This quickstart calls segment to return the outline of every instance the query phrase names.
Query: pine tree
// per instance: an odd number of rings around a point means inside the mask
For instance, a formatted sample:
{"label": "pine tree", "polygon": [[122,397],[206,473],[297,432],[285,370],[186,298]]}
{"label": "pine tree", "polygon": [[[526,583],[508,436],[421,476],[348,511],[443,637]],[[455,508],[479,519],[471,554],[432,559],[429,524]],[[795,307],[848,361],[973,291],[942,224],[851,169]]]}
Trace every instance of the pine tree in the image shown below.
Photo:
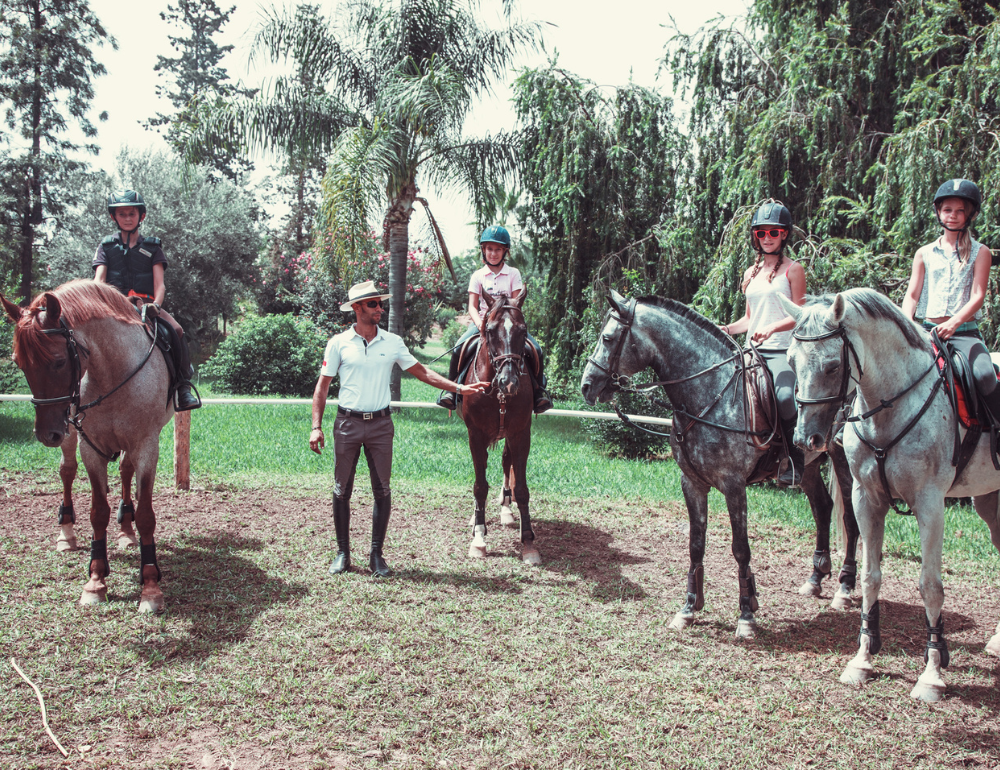
{"label": "pine tree", "polygon": [[22,303],[31,299],[36,252],[46,239],[43,224],[75,196],[72,187],[64,183],[66,176],[84,164],[71,158],[72,153],[83,150],[97,154],[96,144],[77,145],[64,137],[72,119],[88,140],[98,133],[87,115],[94,95],[92,81],[107,70],[93,58],[93,49],[105,43],[118,47],[89,8],[87,0],[0,0],[0,97],[11,149],[0,170],[5,180],[0,187],[12,198],[6,220],[14,230],[18,263],[9,271],[17,276]]}

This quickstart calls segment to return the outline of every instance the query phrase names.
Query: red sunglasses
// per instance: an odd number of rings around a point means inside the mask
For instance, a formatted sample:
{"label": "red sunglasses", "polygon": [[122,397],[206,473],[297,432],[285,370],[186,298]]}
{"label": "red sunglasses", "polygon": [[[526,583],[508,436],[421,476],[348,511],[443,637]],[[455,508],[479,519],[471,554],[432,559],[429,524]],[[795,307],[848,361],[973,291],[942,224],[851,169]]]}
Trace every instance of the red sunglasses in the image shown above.
{"label": "red sunglasses", "polygon": [[763,236],[767,236],[773,238],[778,238],[784,230],[782,229],[756,229],[753,231],[755,236],[759,238]]}

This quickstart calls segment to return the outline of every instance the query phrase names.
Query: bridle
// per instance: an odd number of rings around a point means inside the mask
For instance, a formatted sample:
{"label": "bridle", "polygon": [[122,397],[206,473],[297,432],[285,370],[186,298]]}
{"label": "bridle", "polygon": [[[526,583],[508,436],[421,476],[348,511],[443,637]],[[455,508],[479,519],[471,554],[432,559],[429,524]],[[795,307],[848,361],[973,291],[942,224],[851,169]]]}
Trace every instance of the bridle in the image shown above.
{"label": "bridle", "polygon": [[60,315],[58,328],[40,329],[44,335],[58,335],[65,338],[71,369],[72,390],[68,395],[43,399],[33,397],[29,400],[35,408],[60,404],[67,404],[67,422],[75,427],[79,434],[90,447],[108,462],[115,461],[121,452],[110,455],[98,448],[89,438],[84,431],[83,422],[87,410],[100,404],[130,381],[146,364],[156,346],[156,333],[152,334],[152,344],[141,362],[124,380],[108,392],[86,404],[80,404],[81,392],[82,370],[80,355],[80,350],[85,357],[89,357],[90,351],[76,339],[74,332],[66,323],[65,318]]}
{"label": "bridle", "polygon": [[485,350],[489,366],[494,371],[488,391],[495,391],[499,404],[499,417],[500,421],[498,439],[506,437],[505,421],[507,396],[500,387],[499,383],[504,367],[510,366],[514,368],[512,372],[517,379],[524,373],[523,353],[506,353],[495,355],[491,349],[487,332],[487,324],[484,319],[480,332],[481,340],[481,348]]}
{"label": "bridle", "polygon": [[[858,439],[872,451],[875,457],[884,493],[893,509],[901,515],[912,515],[912,511],[902,511],[891,493],[885,469],[886,458],[889,450],[904,438],[928,410],[937,393],[945,383],[949,369],[946,358],[944,367],[940,368],[939,375],[922,407],[896,437],[883,446],[878,446],[861,434],[857,424],[884,410],[893,408],[896,402],[912,390],[938,367],[938,361],[944,358],[944,347],[933,332],[932,337],[938,348],[929,367],[907,387],[891,399],[880,401],[879,405],[862,414],[845,417],[845,422],[850,423]],[[847,334],[846,328],[841,322],[836,329],[820,335],[808,336],[793,332],[793,339],[802,342],[816,342],[840,336],[842,346],[842,367],[843,371],[840,389],[838,395],[809,399],[796,397],[798,406],[831,403],[846,404],[850,379],[849,356],[853,355],[859,373],[855,381],[859,383],[863,373],[856,351]],[[956,423],[955,449],[951,465],[959,467],[961,444]],[[964,464],[959,468],[958,473],[964,468]]]}

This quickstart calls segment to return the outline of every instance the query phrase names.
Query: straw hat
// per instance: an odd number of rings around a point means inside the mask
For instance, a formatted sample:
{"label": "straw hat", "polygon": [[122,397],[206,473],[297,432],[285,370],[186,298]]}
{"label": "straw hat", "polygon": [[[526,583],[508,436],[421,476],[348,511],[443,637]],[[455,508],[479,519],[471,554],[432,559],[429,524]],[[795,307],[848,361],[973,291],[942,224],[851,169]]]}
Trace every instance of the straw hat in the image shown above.
{"label": "straw hat", "polygon": [[359,302],[374,299],[384,300],[390,298],[391,294],[382,294],[376,288],[373,281],[369,280],[364,282],[356,284],[349,289],[348,296],[348,300],[339,307],[341,311],[348,312],[352,310],[352,305]]}

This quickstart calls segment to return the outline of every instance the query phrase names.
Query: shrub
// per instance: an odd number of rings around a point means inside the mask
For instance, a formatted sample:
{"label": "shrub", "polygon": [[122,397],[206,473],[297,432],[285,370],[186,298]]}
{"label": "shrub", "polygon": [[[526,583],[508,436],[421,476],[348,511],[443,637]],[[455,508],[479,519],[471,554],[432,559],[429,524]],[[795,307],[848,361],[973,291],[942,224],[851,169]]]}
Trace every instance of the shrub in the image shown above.
{"label": "shrub", "polygon": [[216,353],[201,369],[202,375],[215,379],[218,389],[238,395],[276,395],[308,397],[312,392],[318,376],[328,336],[310,320],[289,315],[270,315],[266,316],[248,316],[236,331],[221,343]]}
{"label": "shrub", "polygon": [[458,314],[454,308],[448,307],[440,307],[437,312],[436,322],[442,331],[446,329],[449,324],[454,321]]}
{"label": "shrub", "polygon": [[444,330],[442,337],[442,341],[446,349],[453,347],[457,342],[459,338],[463,335],[468,327],[468,324],[461,323],[456,320],[452,320]]}
{"label": "shrub", "polygon": [[[646,433],[617,420],[587,420],[583,429],[607,456],[631,459],[648,458],[663,454],[669,446],[667,438]],[[645,395],[621,392],[616,397],[616,403],[623,413],[669,418],[671,415],[670,411],[652,403]],[[664,433],[669,432],[665,426],[642,424],[645,428]]]}
{"label": "shrub", "polygon": [[13,346],[13,337],[14,327],[5,316],[0,322],[0,393],[6,394],[23,393],[28,392],[27,385],[22,373],[12,359],[11,354]]}

